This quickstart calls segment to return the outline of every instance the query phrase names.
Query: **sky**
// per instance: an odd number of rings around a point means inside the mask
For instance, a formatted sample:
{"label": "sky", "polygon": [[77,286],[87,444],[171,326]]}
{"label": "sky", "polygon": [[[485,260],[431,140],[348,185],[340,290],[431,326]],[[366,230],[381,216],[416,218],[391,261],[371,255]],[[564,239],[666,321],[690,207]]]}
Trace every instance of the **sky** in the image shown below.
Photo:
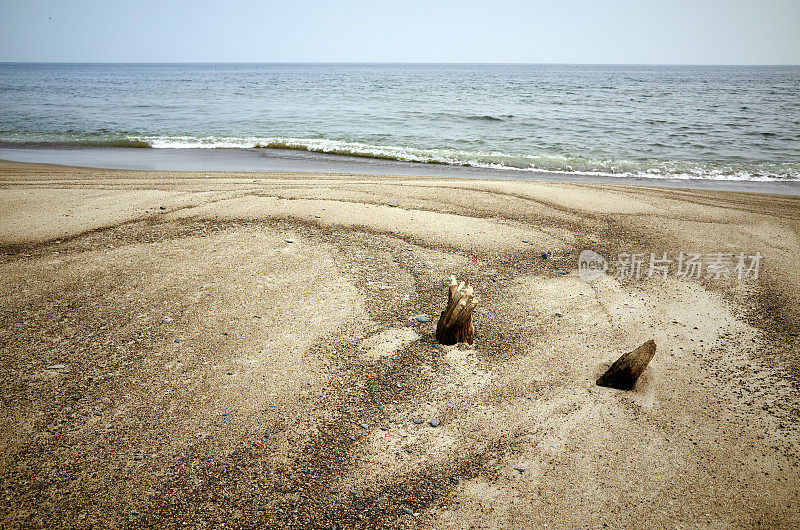
{"label": "sky", "polygon": [[0,0],[0,61],[103,62],[463,62],[663,64],[800,64],[800,0],[560,0],[538,1],[506,0],[426,0],[343,0],[313,1],[291,0],[198,0],[188,1]]}

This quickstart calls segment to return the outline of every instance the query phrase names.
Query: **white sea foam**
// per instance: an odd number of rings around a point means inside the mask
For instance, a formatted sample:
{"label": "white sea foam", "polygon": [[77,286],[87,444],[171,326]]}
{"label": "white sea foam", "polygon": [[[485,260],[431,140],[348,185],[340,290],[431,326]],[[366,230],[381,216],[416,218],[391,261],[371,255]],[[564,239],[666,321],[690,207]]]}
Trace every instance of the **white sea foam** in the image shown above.
{"label": "white sea foam", "polygon": [[262,137],[238,137],[142,136],[128,139],[148,143],[152,148],[167,149],[263,148],[298,150],[321,153],[409,162],[464,166],[497,170],[509,170],[531,172],[549,172],[558,174],[679,180],[693,180],[700,179],[730,181],[750,181],[763,182],[793,180],[800,180],[800,172],[782,168],[772,172],[769,168],[761,168],[756,172],[740,168],[729,167],[717,168],[683,162],[646,162],[618,159],[593,160],[556,154],[511,154],[493,151],[485,152],[475,152],[447,149],[425,149],[413,147],[388,146],[320,138]]}

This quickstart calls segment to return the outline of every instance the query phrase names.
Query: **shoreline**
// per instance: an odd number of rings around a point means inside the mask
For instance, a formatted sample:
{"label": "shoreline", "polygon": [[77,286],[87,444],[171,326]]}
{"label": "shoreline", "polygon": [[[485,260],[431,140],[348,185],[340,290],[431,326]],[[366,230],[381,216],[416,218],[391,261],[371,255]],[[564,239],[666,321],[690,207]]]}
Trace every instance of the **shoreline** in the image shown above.
{"label": "shoreline", "polygon": [[[6,414],[0,419],[0,482],[6,485],[0,525],[11,527],[107,526],[370,527],[412,528],[627,527],[633,520],[647,526],[797,527],[800,523],[800,368],[800,280],[795,272],[800,248],[800,197],[599,183],[268,172],[187,172],[103,169],[0,161],[0,389]],[[588,284],[577,273],[577,255],[587,248],[611,259],[623,252],[760,252],[764,262],[757,281],[746,283],[667,277],[625,281],[611,274]],[[450,274],[469,279],[478,297],[475,344],[443,348],[433,338]],[[631,392],[597,387],[595,380],[612,361],[651,338],[658,345],[655,356]]]}
{"label": "shoreline", "polygon": [[510,169],[491,169],[475,167],[400,161],[284,149],[232,148],[203,149],[197,148],[173,148],[167,149],[104,147],[43,147],[37,146],[15,147],[0,144],[0,160],[122,170],[237,172],[282,172],[314,174],[448,178],[460,178],[482,180],[510,180],[576,183],[633,185],[682,189],[733,191],[774,194],[800,195],[800,181],[762,181],[699,179],[671,179],[634,176],[611,176],[545,171],[527,171]]}

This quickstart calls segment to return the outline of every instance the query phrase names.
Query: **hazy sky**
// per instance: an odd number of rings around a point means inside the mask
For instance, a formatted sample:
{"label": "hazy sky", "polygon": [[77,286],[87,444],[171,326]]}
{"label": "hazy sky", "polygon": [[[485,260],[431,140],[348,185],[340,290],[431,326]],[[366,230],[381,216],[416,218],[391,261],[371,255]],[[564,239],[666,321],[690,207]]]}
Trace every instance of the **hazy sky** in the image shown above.
{"label": "hazy sky", "polygon": [[800,64],[800,0],[556,0],[542,1],[502,0],[426,0],[231,1],[217,0],[170,1],[62,0],[0,0],[0,61],[178,62],[365,61],[408,62],[500,62]]}

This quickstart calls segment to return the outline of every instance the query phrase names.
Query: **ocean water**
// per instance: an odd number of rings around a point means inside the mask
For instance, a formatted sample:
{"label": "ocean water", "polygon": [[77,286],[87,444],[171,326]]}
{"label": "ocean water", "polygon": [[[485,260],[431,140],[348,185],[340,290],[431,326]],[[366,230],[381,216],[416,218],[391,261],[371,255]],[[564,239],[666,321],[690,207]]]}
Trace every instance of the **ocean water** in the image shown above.
{"label": "ocean water", "polygon": [[157,148],[278,148],[425,163],[627,177],[772,181],[800,180],[800,66],[632,66],[572,65],[319,64],[36,64],[0,63],[0,143],[9,146],[109,146]]}

